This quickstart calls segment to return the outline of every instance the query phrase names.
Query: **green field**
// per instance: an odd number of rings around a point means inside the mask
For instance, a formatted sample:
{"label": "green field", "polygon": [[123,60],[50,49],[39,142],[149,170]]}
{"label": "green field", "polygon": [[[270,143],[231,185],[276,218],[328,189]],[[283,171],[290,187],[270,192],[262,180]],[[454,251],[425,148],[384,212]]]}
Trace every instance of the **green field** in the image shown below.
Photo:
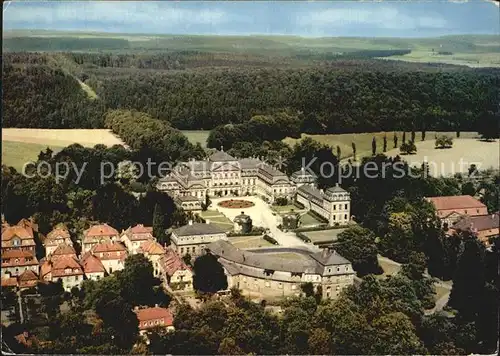
{"label": "green field", "polygon": [[339,234],[346,230],[346,228],[340,228],[336,229],[332,229],[316,231],[311,231],[303,232],[303,234],[307,236],[311,241],[313,244],[322,243],[328,243],[333,242],[337,240]]}
{"label": "green field", "polygon": [[300,226],[317,225],[321,224],[325,224],[325,222],[320,220],[310,213],[309,212],[300,216]]}
{"label": "green field", "polygon": [[209,220],[211,224],[212,223],[227,231],[232,230],[233,226],[233,222],[229,219],[223,214],[219,212],[212,210],[208,210],[206,211],[202,211],[199,215],[206,220]]}
{"label": "green field", "polygon": [[207,145],[207,139],[210,133],[210,131],[206,130],[181,130],[182,133],[187,137],[190,142],[194,144],[198,143],[202,144],[200,145],[205,148]]}
{"label": "green field", "polygon": [[[372,140],[375,136],[377,144],[377,153],[382,153],[383,149],[383,137],[387,134],[387,150],[390,151],[394,147],[393,142],[393,132],[376,132],[374,133],[363,133],[341,134],[312,135],[304,134],[303,133],[301,139],[285,138],[283,141],[288,144],[293,145],[305,137],[310,137],[321,143],[329,145],[332,147],[335,154],[337,145],[340,146],[342,159],[351,158],[353,153],[352,150],[352,143],[355,143],[357,152],[357,159],[361,158],[365,156],[371,156],[372,150]],[[435,140],[435,135],[448,135],[454,138],[456,137],[456,132],[440,132],[428,131],[426,133],[425,140]],[[460,138],[475,138],[478,136],[477,132],[460,132]],[[402,141],[402,132],[397,132],[398,140],[398,148]],[[416,132],[415,142],[421,141],[421,132]],[[411,136],[411,132],[406,132],[406,139],[410,140]]]}
{"label": "green field", "polygon": [[[185,35],[127,34],[121,34],[90,32],[66,32],[35,30],[12,30],[3,32],[3,51],[108,51],[126,53],[193,51],[239,54],[266,57],[287,57],[294,60],[300,58],[324,59],[359,51],[378,50],[412,50],[409,54],[392,56],[387,58],[414,62],[446,63],[476,67],[500,67],[500,39],[494,35],[460,35],[429,38],[375,38],[353,37],[331,37],[309,38],[294,36],[241,36]],[[439,54],[445,52],[450,54]]]}
{"label": "green field", "polygon": [[236,247],[240,249],[257,248],[275,246],[261,237],[263,236],[238,236],[236,237],[229,237],[229,241]]}
{"label": "green field", "polygon": [[[27,162],[32,161],[36,161],[38,156],[40,152],[45,150],[48,146],[46,145],[34,143],[29,143],[13,141],[2,141],[2,164],[14,167],[18,172],[22,171],[23,165]],[[56,153],[60,151],[63,147],[50,145],[50,149],[51,149]]]}

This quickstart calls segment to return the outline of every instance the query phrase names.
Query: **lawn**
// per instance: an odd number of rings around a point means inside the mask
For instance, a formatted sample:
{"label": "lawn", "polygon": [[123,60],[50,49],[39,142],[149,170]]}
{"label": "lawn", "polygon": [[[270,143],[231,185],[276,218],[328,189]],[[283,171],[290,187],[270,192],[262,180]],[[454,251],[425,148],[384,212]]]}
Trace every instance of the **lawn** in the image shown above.
{"label": "lawn", "polygon": [[181,130],[181,131],[188,139],[192,144],[200,143],[202,147],[206,147],[207,143],[207,139],[210,133],[210,131],[200,130]]}
{"label": "lawn", "polygon": [[339,234],[346,230],[346,228],[340,228],[336,229],[333,229],[317,231],[313,231],[303,232],[303,234],[307,236],[311,241],[313,244],[322,243],[328,243],[333,242],[337,240]]}
{"label": "lawn", "polygon": [[231,230],[233,227],[233,222],[229,219],[223,214],[219,212],[211,210],[206,210],[208,211],[202,211],[199,215],[206,220],[207,220],[225,230]]}
{"label": "lawn", "polygon": [[394,262],[390,262],[385,259],[381,259],[379,255],[378,260],[380,265],[384,272],[383,274],[378,276],[383,277],[389,275],[394,275],[398,273],[401,268],[400,265]]}
{"label": "lawn", "polygon": [[[298,141],[306,137],[310,137],[319,142],[331,146],[335,154],[338,145],[341,148],[341,159],[351,158],[353,154],[352,149],[352,143],[355,143],[357,152],[357,157],[358,159],[365,156],[370,156],[372,152],[372,140],[375,136],[377,145],[377,153],[382,153],[383,149],[383,137],[387,134],[387,150],[393,149],[393,132],[375,132],[371,133],[332,134],[316,135],[302,134],[301,139],[296,139],[287,137],[283,141],[293,146]],[[461,138],[477,138],[477,132],[461,132]],[[434,141],[436,132],[432,131],[427,131],[425,136],[426,141]],[[444,134],[456,137],[456,132],[440,132],[437,134]],[[416,132],[416,143],[421,142],[421,132]],[[397,132],[398,140],[398,148],[402,140],[402,132]],[[406,139],[410,140],[411,136],[411,132],[406,132]]]}
{"label": "lawn", "polygon": [[31,161],[36,161],[38,156],[40,152],[45,150],[48,147],[56,153],[60,151],[63,147],[62,146],[46,145],[42,144],[21,142],[11,141],[6,141],[2,140],[2,164],[13,167],[19,172],[21,172],[24,164]]}
{"label": "lawn", "polygon": [[314,225],[325,224],[325,222],[318,219],[315,216],[308,212],[300,217],[300,225],[301,227],[305,227],[310,225]]}
{"label": "lawn", "polygon": [[272,205],[271,208],[274,211],[280,214],[286,213],[291,211],[292,209],[296,212],[300,210],[297,206],[293,205],[288,205],[282,206],[276,205]]}
{"label": "lawn", "polygon": [[267,247],[274,246],[269,242],[265,240],[259,235],[260,236],[245,236],[229,237],[229,241],[236,247],[240,249],[258,248],[263,247]]}

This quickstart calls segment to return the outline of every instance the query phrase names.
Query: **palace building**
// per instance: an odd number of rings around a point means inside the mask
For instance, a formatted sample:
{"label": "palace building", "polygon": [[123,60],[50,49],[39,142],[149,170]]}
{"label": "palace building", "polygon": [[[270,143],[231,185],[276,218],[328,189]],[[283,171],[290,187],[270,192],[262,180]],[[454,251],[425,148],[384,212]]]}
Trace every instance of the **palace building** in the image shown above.
{"label": "palace building", "polygon": [[159,180],[158,189],[168,193],[179,201],[188,210],[197,210],[202,208],[194,203],[193,197],[200,201],[204,201],[206,194],[213,197],[222,196],[233,196],[258,195],[268,202],[272,202],[278,197],[290,198],[294,195],[296,187],[289,179],[286,174],[274,168],[270,165],[256,158],[236,159],[222,150],[214,153],[208,159],[200,161],[193,160],[181,163],[175,167],[170,175]]}
{"label": "palace building", "polygon": [[303,168],[299,171],[293,173],[290,178],[284,173],[257,158],[236,159],[222,150],[214,153],[208,159],[201,161],[193,160],[181,163],[174,168],[170,175],[160,179],[157,186],[159,190],[166,192],[174,198],[177,204],[187,211],[199,212],[206,197],[255,195],[260,197],[268,203],[272,203],[278,198],[295,199],[305,207],[321,216],[327,221],[329,226],[344,225],[350,221],[350,194],[339,186],[332,187],[324,192],[315,187],[316,176]]}

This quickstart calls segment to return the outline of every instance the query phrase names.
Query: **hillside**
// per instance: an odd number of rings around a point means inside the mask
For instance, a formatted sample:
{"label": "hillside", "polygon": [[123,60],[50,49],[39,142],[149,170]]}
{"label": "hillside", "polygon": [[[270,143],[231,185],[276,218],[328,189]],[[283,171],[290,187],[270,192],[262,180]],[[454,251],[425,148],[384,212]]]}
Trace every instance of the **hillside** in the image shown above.
{"label": "hillside", "polygon": [[130,34],[121,34],[82,32],[62,32],[31,30],[15,30],[3,32],[3,51],[111,51],[117,53],[171,52],[190,51],[244,54],[259,57],[270,57],[318,59],[346,55],[361,51],[382,51],[395,50],[399,51],[410,50],[411,52],[403,55],[397,54],[394,59],[421,62],[458,64],[477,67],[500,66],[500,40],[495,35],[474,35],[448,36],[433,38],[373,38],[339,37],[309,38],[294,36],[217,36]]}

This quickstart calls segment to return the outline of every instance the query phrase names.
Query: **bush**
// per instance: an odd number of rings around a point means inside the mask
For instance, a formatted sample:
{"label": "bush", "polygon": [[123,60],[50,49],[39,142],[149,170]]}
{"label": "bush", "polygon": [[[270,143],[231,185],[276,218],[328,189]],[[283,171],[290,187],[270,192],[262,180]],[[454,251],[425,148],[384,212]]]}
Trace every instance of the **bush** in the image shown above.
{"label": "bush", "polygon": [[416,153],[417,149],[415,143],[412,141],[408,141],[410,142],[405,142],[400,145],[400,152],[403,154],[412,154]]}
{"label": "bush", "polygon": [[442,136],[437,137],[435,143],[435,147],[440,149],[447,148],[451,148],[453,144],[453,138],[449,136],[444,135],[440,135]]}
{"label": "bush", "polygon": [[297,232],[296,235],[299,238],[305,242],[311,242],[311,241],[306,235],[301,232]]}
{"label": "bush", "polygon": [[282,206],[284,206],[288,204],[288,202],[287,198],[283,197],[279,197],[275,199],[275,205]]}
{"label": "bush", "polygon": [[275,239],[270,236],[266,234],[266,235],[263,236],[263,239],[269,242],[274,245],[278,245],[278,243]]}

